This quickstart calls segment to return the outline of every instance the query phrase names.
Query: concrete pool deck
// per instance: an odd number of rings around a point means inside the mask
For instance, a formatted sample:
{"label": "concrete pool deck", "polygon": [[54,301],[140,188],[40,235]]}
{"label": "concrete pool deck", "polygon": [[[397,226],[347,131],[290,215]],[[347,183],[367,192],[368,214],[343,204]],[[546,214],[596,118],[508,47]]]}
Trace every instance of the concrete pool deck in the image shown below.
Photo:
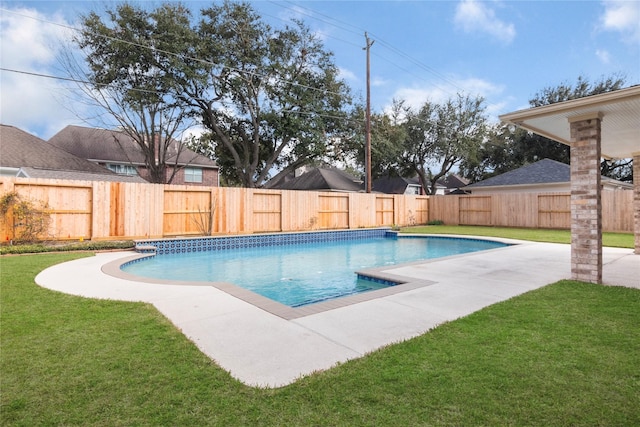
{"label": "concrete pool deck", "polygon": [[[110,252],[57,265],[42,271],[36,278],[36,283],[46,288],[83,297],[151,303],[206,354],[235,378],[251,386],[274,387],[283,386],[313,372],[328,369],[347,360],[358,358],[381,347],[415,337],[441,324],[470,314],[485,307],[557,281],[570,278],[570,245],[560,244],[522,242],[515,246],[386,268],[384,273],[417,281],[429,281],[428,285],[288,320],[268,312],[212,286],[175,285],[133,281],[104,274],[102,267],[117,260],[130,257],[133,252]],[[631,249],[603,248],[604,284],[640,288],[640,255],[634,255]]]}

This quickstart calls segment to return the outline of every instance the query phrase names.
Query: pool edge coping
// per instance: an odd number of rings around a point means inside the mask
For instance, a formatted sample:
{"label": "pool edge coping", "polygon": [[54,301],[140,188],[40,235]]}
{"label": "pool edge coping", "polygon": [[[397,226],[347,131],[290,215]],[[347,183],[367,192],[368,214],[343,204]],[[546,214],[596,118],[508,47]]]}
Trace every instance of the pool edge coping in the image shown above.
{"label": "pool edge coping", "polygon": [[106,263],[101,268],[102,272],[110,276],[129,281],[161,285],[194,286],[210,286],[274,315],[287,320],[292,320],[356,304],[429,286],[438,282],[427,280],[416,280],[415,278],[384,272],[388,270],[427,264],[487,252],[507,249],[514,245],[526,244],[530,242],[511,239],[476,236],[466,236],[439,234],[423,234],[407,233],[402,236],[437,237],[493,241],[506,244],[507,246],[479,251],[421,260],[379,267],[373,267],[356,271],[354,273],[382,280],[394,282],[399,284],[379,289],[341,297],[298,307],[291,307],[248,290],[229,282],[187,281],[148,278],[127,273],[120,269],[122,265],[144,258],[155,256],[154,253],[140,253]]}

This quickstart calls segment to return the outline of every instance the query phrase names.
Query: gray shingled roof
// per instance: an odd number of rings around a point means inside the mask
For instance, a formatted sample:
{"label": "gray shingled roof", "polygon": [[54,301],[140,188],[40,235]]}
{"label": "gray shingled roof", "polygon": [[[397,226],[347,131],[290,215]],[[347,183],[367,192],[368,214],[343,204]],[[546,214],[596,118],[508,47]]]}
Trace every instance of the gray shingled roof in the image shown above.
{"label": "gray shingled roof", "polygon": [[450,174],[445,177],[438,180],[438,183],[442,185],[448,189],[455,189],[466,186],[470,181],[455,174]]}
{"label": "gray shingled roof", "polygon": [[358,192],[363,190],[362,182],[358,179],[346,172],[336,169],[330,169],[316,168],[297,177],[289,181],[273,187],[275,189],[279,189],[316,191],[335,191]]}
{"label": "gray shingled roof", "polygon": [[[13,126],[5,125],[0,125],[0,166],[4,167],[21,169],[26,176],[37,178],[97,180],[110,181],[131,181],[130,177],[122,177],[103,167],[62,150],[31,134]],[[140,178],[135,182],[146,182]]]}
{"label": "gray shingled roof", "polygon": [[403,194],[406,190],[408,185],[420,185],[420,184],[417,178],[389,177],[382,177],[373,181],[372,186],[372,191],[377,192],[388,194]]}
{"label": "gray shingled roof", "polygon": [[522,185],[540,184],[551,183],[564,183],[570,181],[570,166],[560,162],[549,159],[545,159],[529,164],[514,170],[492,177],[464,187],[466,189],[470,189],[483,187]]}
{"label": "gray shingled roof", "polygon": [[[140,165],[145,165],[145,157],[134,140],[124,132],[112,130],[91,128],[69,125],[52,137],[49,143],[74,154],[79,157],[95,161]],[[207,168],[217,168],[216,163],[210,159],[187,149],[183,149],[177,162],[181,165],[187,164]],[[169,159],[172,163],[174,159]]]}

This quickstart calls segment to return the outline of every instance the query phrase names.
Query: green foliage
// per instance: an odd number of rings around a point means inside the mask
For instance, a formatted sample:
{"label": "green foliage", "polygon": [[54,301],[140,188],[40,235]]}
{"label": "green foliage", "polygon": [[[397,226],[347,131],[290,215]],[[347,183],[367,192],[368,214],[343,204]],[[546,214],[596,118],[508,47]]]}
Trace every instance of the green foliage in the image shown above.
{"label": "green foliage", "polygon": [[[527,131],[520,128],[512,129],[503,124],[497,124],[488,133],[487,139],[482,146],[477,157],[470,156],[465,158],[460,165],[460,174],[474,182],[516,169],[520,167],[547,158],[567,164],[571,163],[569,146]],[[536,107],[598,94],[614,91],[623,88],[625,83],[622,77],[615,76],[601,79],[592,83],[585,76],[580,76],[574,85],[567,82],[545,88],[536,94],[529,102],[531,107]],[[630,160],[623,159],[615,161],[603,160],[601,170],[603,175],[630,182],[632,173]]]}
{"label": "green foliage", "polygon": [[[374,178],[384,176],[418,177],[421,185],[427,194],[434,194],[437,180],[448,174],[454,166],[461,164],[466,159],[475,159],[485,136],[487,123],[483,99],[460,95],[441,104],[426,102],[417,110],[406,105],[405,101],[395,100],[391,113],[372,116],[372,174]],[[361,149],[353,147],[359,159],[364,157]]]}
{"label": "green foliage", "polygon": [[15,192],[10,192],[3,195],[0,199],[0,214],[5,225],[10,229],[13,236],[13,241],[18,242],[33,242],[42,239],[48,230],[51,220],[47,204],[40,201],[36,201],[27,199]]}
{"label": "green foliage", "polygon": [[[186,6],[167,2],[150,10],[130,3],[120,3],[107,10],[107,19],[93,13],[83,18],[83,32],[77,44],[88,52],[87,62],[91,70],[90,78],[99,94],[99,101],[116,99],[120,102],[102,102],[110,113],[114,113],[125,122],[131,114],[138,120],[121,124],[129,129],[150,162],[154,159],[154,141],[158,134],[166,141],[186,118],[198,118],[208,131],[204,137],[190,143],[190,147],[200,153],[215,158],[221,167],[222,179],[229,184],[250,187],[262,186],[274,168],[286,174],[325,155],[328,140],[343,133],[348,127],[346,112],[351,101],[348,86],[338,78],[339,71],[330,52],[325,50],[320,40],[301,21],[276,30],[264,22],[250,4],[225,1],[200,11],[200,16],[193,19]],[[172,147],[160,144],[160,165],[148,164],[153,176],[161,178]],[[109,97],[102,93],[110,89]]]}
{"label": "green foliage", "polygon": [[427,102],[417,111],[408,110],[406,123],[407,131],[407,137],[404,141],[402,163],[403,169],[408,172],[416,174],[427,194],[435,194],[436,181],[443,177],[455,166],[466,159],[471,159],[475,158],[485,137],[487,121],[484,111],[484,99],[458,95],[455,99],[451,99],[440,105]]}
{"label": "green foliage", "polygon": [[[72,59],[71,55],[63,60],[69,72],[82,81],[89,81],[79,87],[87,100],[102,109],[133,140],[144,157],[150,181],[157,183],[170,183],[177,172],[177,161],[185,146],[175,139],[190,123],[190,112],[176,90],[177,79],[189,76],[181,72],[184,62],[182,55],[193,54],[196,36],[190,29],[190,12],[183,5],[166,3],[151,11],[128,2],[118,3],[105,9],[105,16],[92,12],[81,18],[81,31],[74,41],[86,54],[85,61],[89,70],[86,74]],[[180,52],[180,56],[169,54],[169,52]]]}
{"label": "green foliage", "polygon": [[133,241],[130,240],[126,241],[91,241],[64,243],[57,242],[53,243],[25,244],[4,245],[0,247],[0,254],[24,254],[33,253],[56,252],[81,251],[125,250],[128,249],[133,249],[135,245]]}
{"label": "green foliage", "polygon": [[533,98],[529,100],[530,107],[537,107],[585,97],[610,92],[624,88],[625,80],[623,77],[615,75],[607,78],[603,77],[594,83],[590,82],[588,77],[582,75],[578,77],[575,85],[565,81],[556,86],[549,86],[536,93]]}
{"label": "green foliage", "polygon": [[80,254],[1,257],[0,282],[1,290],[0,321],[2,394],[0,398],[0,425],[13,425],[311,425],[522,425],[623,426],[640,425],[640,399],[638,391],[640,290],[563,281],[511,299],[436,328],[416,338],[387,347],[279,389],[250,388],[240,384],[208,358],[153,307],[147,304],[87,299],[38,288],[33,279],[46,266],[88,255]]}
{"label": "green foliage", "polygon": [[346,108],[350,102],[349,88],[338,77],[339,70],[333,61],[332,54],[325,50],[320,40],[301,21],[277,30],[263,22],[249,3],[225,2],[202,11],[203,18],[197,30],[203,41],[198,47],[198,57],[205,61],[194,63],[190,72],[204,78],[190,81],[181,90],[209,132],[210,145],[204,145],[200,151],[214,153],[226,181],[248,187],[261,186],[269,177],[270,170],[277,168],[283,176],[326,155],[329,138],[343,134],[348,127]]}

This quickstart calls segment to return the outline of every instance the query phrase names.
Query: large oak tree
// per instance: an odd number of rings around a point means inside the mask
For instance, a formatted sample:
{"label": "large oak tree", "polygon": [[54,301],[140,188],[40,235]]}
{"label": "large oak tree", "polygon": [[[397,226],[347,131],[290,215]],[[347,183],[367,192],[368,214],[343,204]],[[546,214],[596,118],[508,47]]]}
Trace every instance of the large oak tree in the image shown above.
{"label": "large oak tree", "polygon": [[125,105],[135,110],[138,101],[148,108],[160,99],[163,106],[179,112],[181,117],[196,117],[208,132],[204,137],[192,143],[191,148],[217,159],[228,183],[249,187],[259,187],[276,172],[281,176],[290,173],[296,168],[313,162],[326,154],[329,141],[336,141],[351,122],[346,119],[351,101],[349,89],[341,79],[331,53],[325,50],[320,40],[300,21],[276,30],[265,23],[249,4],[226,1],[202,10],[198,19],[192,19],[189,11],[182,6],[166,3],[149,12],[139,7],[123,4],[107,11],[108,26],[98,14],[91,14],[83,20],[83,37],[80,45],[89,52],[87,58],[96,87],[106,84],[133,100]]}

